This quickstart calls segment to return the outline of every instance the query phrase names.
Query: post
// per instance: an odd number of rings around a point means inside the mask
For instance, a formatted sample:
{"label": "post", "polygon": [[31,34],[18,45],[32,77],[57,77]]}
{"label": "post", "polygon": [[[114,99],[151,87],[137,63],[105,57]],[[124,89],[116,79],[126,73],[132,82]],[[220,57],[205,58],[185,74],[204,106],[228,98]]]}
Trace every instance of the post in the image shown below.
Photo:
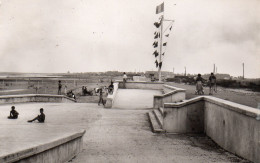
{"label": "post", "polygon": [[186,66],[185,67],[184,66],[185,70],[184,76],[186,76]]}
{"label": "post", "polygon": [[243,66],[243,80],[244,78],[244,63],[242,64]]}
{"label": "post", "polygon": [[214,75],[215,73],[215,65],[214,63],[213,70]]}
{"label": "post", "polygon": [[[162,15],[161,23],[159,24],[161,24],[161,28],[160,41],[160,50],[159,59],[159,63],[163,62],[162,61],[162,44],[163,38],[162,40],[163,36],[163,23],[164,15]],[[161,68],[162,67],[158,66],[158,70],[159,82],[161,82],[162,81],[161,76]]]}

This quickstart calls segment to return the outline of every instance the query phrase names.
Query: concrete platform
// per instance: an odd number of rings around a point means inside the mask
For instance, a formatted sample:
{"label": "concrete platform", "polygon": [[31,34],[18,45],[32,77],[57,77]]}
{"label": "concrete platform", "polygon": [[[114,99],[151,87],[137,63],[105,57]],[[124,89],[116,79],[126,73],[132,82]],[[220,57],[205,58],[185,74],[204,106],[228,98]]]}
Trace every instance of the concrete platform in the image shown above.
{"label": "concrete platform", "polygon": [[[4,105],[0,106],[0,155],[31,147],[36,145],[43,144],[51,140],[56,139],[78,129],[85,129],[84,142],[83,150],[72,162],[80,163],[93,162],[180,162],[196,162],[200,163],[205,162],[247,162],[223,150],[217,146],[207,137],[203,135],[173,135],[155,134],[151,132],[149,123],[146,114],[149,110],[111,109],[105,109],[97,104],[71,103],[29,103],[27,104],[19,104],[15,105],[17,110],[20,114],[19,119],[15,120],[10,120],[6,119],[9,113],[11,105]],[[36,123],[27,123],[26,121],[38,114],[41,107],[45,108],[46,119],[46,123],[42,124]]]}
{"label": "concrete platform", "polygon": [[[1,105],[0,108],[0,157],[27,149],[31,148],[35,148],[37,146],[45,144],[68,137],[72,134],[81,131],[97,119],[98,115],[96,111],[94,115],[86,108],[86,104],[82,104],[70,105],[73,103],[31,103],[27,104],[15,104],[16,109],[19,113],[19,118],[14,120],[7,119],[12,105]],[[39,114],[39,108],[43,107],[45,111],[46,119],[46,123],[39,123],[35,122],[29,123],[26,121],[33,118]],[[91,109],[91,103],[87,106]],[[81,125],[86,124],[83,126]]]}
{"label": "concrete platform", "polygon": [[161,95],[162,93],[162,91],[158,90],[151,90],[133,89],[118,89],[117,93],[113,106],[113,108],[128,109],[142,109],[153,108],[153,96],[156,95]]}

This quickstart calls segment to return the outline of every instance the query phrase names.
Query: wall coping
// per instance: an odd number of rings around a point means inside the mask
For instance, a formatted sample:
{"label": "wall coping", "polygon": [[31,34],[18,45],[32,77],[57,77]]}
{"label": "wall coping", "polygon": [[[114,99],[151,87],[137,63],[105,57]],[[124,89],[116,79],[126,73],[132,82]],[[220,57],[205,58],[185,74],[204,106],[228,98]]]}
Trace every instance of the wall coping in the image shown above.
{"label": "wall coping", "polygon": [[[147,81],[149,82],[143,81],[128,81],[125,83],[136,83],[149,84],[164,84],[164,82],[151,82]],[[122,80],[116,80],[115,82],[121,83],[124,81]]]}
{"label": "wall coping", "polygon": [[0,96],[0,99],[15,98],[30,97],[56,97],[65,98],[75,102],[77,101],[73,99],[63,95],[59,95],[45,94],[21,94],[19,95],[8,95]]}
{"label": "wall coping", "polygon": [[2,156],[0,156],[0,162],[14,162],[31,156],[42,152],[58,146],[65,143],[83,136],[85,134],[86,130],[82,130],[76,133],[70,134],[69,136],[56,140],[50,142],[45,144],[38,145],[34,147],[33,147],[23,150],[13,153]]}
{"label": "wall coping", "polygon": [[186,92],[186,90],[184,89],[171,86],[167,85],[164,85],[162,86],[170,89],[172,89],[172,91],[165,94],[159,95],[154,95],[154,97],[162,97],[160,98],[166,97],[179,92]]}
{"label": "wall coping", "polygon": [[180,88],[168,85],[162,85],[165,87],[170,89],[182,91],[187,91],[184,89]]}
{"label": "wall coping", "polygon": [[183,102],[173,103],[166,103],[164,104],[164,108],[180,108],[200,101],[206,102],[204,101],[208,102],[221,106],[225,108],[239,113],[248,116],[255,118],[259,117],[260,115],[260,110],[247,106],[233,102],[229,101],[214,97],[208,96],[201,96],[197,97],[187,100]]}

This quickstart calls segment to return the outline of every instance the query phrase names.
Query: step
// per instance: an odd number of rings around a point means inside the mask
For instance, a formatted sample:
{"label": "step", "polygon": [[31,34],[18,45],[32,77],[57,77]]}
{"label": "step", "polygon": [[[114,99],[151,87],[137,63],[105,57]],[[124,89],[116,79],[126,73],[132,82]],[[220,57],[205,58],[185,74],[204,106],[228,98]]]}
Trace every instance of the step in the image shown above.
{"label": "step", "polygon": [[163,111],[164,113],[163,109],[164,111],[163,107],[159,107],[159,110],[163,116]]}
{"label": "step", "polygon": [[161,113],[158,109],[154,109],[153,112],[156,118],[159,123],[159,124],[161,127],[162,129],[163,125],[163,118]]}
{"label": "step", "polygon": [[151,126],[153,132],[158,133],[164,132],[164,131],[159,124],[153,112],[151,110],[149,113],[148,111],[148,116]]}

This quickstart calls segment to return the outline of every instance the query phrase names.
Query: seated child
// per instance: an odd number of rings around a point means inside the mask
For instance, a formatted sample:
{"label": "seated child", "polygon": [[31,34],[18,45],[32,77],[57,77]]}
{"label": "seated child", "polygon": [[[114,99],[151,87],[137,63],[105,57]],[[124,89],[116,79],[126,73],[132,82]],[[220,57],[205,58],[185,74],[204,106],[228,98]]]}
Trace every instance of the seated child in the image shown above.
{"label": "seated child", "polygon": [[32,122],[36,120],[38,120],[39,123],[44,123],[45,119],[45,114],[43,112],[43,108],[41,108],[40,111],[41,114],[36,117],[33,119],[28,121],[28,122]]}
{"label": "seated child", "polygon": [[10,116],[8,116],[8,119],[17,119],[19,114],[15,109],[15,106],[13,106],[11,107]]}

